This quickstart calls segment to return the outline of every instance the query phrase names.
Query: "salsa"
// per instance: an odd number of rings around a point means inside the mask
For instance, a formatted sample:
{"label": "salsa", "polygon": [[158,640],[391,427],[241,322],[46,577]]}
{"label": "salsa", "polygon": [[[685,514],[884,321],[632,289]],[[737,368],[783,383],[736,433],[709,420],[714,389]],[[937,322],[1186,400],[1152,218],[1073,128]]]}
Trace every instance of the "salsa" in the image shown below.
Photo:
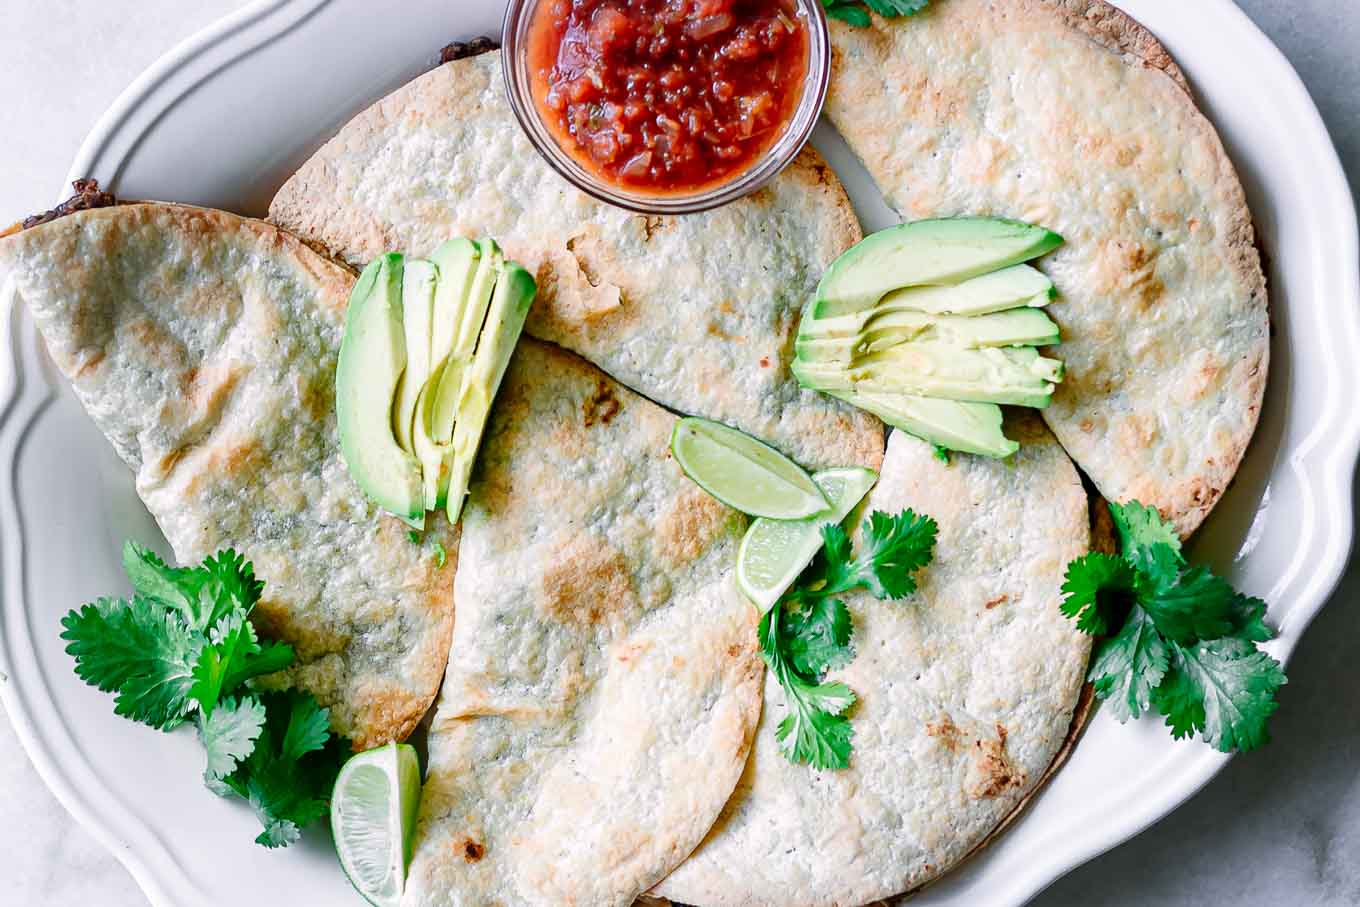
{"label": "salsa", "polygon": [[687,193],[730,180],[748,168],[776,141],[799,105],[808,65],[809,39],[791,0],[539,0],[528,33],[528,60],[535,101],[561,144],[588,169],[606,181],[637,191],[661,194]]}

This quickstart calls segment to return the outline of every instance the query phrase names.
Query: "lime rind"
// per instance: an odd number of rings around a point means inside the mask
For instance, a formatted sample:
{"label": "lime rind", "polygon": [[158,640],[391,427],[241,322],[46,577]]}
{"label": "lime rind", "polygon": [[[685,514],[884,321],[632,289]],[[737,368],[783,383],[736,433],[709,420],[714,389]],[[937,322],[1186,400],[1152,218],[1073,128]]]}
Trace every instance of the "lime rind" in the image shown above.
{"label": "lime rind", "polygon": [[856,466],[819,471],[812,477],[831,503],[828,508],[812,516],[797,520],[756,519],[749,528],[738,551],[737,581],[744,594],[763,611],[773,605],[796,580],[822,546],[821,527],[828,523],[840,523],[862,501],[877,479],[877,472]]}
{"label": "lime rind", "polygon": [[376,907],[395,907],[401,899],[412,842],[420,789],[420,770],[415,750],[409,745],[392,743],[383,747],[357,754],[347,761],[337,778],[331,801],[331,826],[337,857],[350,882],[365,899]]}
{"label": "lime rind", "polygon": [[806,471],[773,448],[735,429],[702,418],[689,417],[678,420],[672,432],[671,449],[683,471],[707,492],[726,505],[751,516],[775,519],[800,519],[824,511],[829,505],[824,494]]}

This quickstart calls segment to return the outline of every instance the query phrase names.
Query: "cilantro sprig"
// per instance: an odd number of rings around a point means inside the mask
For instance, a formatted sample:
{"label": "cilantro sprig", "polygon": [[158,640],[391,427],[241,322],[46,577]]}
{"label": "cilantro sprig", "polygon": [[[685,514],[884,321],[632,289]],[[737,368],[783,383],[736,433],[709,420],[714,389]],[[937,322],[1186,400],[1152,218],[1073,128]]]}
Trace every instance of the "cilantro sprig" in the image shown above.
{"label": "cilantro sprig", "polygon": [[[867,27],[872,23],[869,14],[858,0],[821,0],[828,17],[838,19],[856,27]],[[863,0],[863,4],[885,18],[916,15],[927,7],[931,0]]]}
{"label": "cilantro sprig", "polygon": [[1152,709],[1163,715],[1176,740],[1198,733],[1206,743],[1223,752],[1248,751],[1268,742],[1267,721],[1277,708],[1276,693],[1287,681],[1279,662],[1256,646],[1275,635],[1264,622],[1265,602],[1239,593],[1205,567],[1187,564],[1177,533],[1154,509],[1133,502],[1109,505],[1123,553],[1118,557],[1094,552],[1072,562],[1067,569],[1062,610],[1084,633],[1109,637],[1098,645],[1088,677],[1098,696],[1110,702],[1115,716],[1122,723]]}
{"label": "cilantro sprig", "polygon": [[326,799],[347,749],[343,740],[329,731],[328,713],[308,693],[256,691],[252,679],[287,668],[295,658],[290,645],[260,639],[248,617],[264,591],[250,564],[232,550],[223,550],[195,567],[170,567],[150,550],[128,541],[122,563],[134,589],[130,599],[100,599],[68,613],[60,623],[79,678],[103,691],[115,694],[115,713],[167,732],[192,719],[205,750],[204,783],[217,794],[238,794],[253,805],[265,829],[255,841],[271,848],[296,841],[302,827],[324,814]]}
{"label": "cilantro sprig", "polygon": [[895,516],[876,511],[862,525],[860,554],[855,554],[848,534],[836,523],[822,527],[823,547],[793,587],[762,616],[758,630],[761,653],[769,669],[784,690],[788,711],[775,730],[781,752],[792,762],[823,769],[846,769],[852,751],[853,731],[848,714],[857,697],[844,682],[826,680],[828,672],[846,665],[854,658],[852,615],[840,596],[862,588],[880,599],[903,599],[916,591],[915,573],[931,561],[937,532],[935,521],[908,509]]}

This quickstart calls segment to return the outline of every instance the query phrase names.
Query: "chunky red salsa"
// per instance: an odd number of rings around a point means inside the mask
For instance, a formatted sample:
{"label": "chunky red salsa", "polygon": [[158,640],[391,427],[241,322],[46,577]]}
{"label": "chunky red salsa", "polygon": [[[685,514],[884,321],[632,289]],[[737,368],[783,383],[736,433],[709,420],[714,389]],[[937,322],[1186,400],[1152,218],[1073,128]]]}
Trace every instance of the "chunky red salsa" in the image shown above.
{"label": "chunky red salsa", "polygon": [[639,192],[686,193],[726,181],[744,171],[775,142],[799,105],[808,64],[808,36],[791,0],[540,0],[530,26],[528,58],[536,102],[563,144],[587,167],[605,180]]}

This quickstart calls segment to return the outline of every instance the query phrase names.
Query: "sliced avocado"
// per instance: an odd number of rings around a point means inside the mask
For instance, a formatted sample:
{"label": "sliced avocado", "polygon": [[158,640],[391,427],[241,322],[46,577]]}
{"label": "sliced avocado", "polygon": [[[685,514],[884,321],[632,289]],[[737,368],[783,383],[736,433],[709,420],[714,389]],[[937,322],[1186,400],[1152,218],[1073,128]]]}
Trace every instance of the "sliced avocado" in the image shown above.
{"label": "sliced avocado", "polygon": [[375,503],[416,528],[423,528],[425,511],[420,464],[398,444],[393,432],[392,410],[397,387],[407,361],[402,315],[403,257],[398,254],[386,254],[372,261],[361,275],[349,299],[344,337],[340,348],[336,378],[336,408],[341,451],[352,477]]}
{"label": "sliced avocado", "polygon": [[981,315],[1022,307],[1043,307],[1057,297],[1056,288],[1048,277],[1031,265],[1021,264],[989,273],[949,286],[913,286],[893,291],[881,300],[880,305],[938,314]]}
{"label": "sliced avocado", "polygon": [[494,398],[516,346],[536,291],[535,279],[524,268],[513,262],[503,262],[484,328],[469,366],[464,374],[463,386],[459,397],[452,441],[451,477],[447,494],[447,511],[450,522],[458,521],[468,488],[475,459]]}
{"label": "sliced avocado", "polygon": [[[476,244],[464,237],[444,242],[430,257],[438,269],[439,275],[434,298],[430,373],[419,395],[413,438],[414,450],[422,465],[426,510],[436,510],[443,506],[449,476],[445,459],[448,443],[440,444],[434,438],[434,406],[443,373],[453,349],[479,263],[480,254]],[[451,439],[451,422],[446,432]]]}
{"label": "sliced avocado", "polygon": [[865,238],[838,258],[821,279],[811,313],[815,320],[857,312],[873,307],[889,293],[904,287],[957,284],[981,275],[1033,259],[1058,247],[1063,241],[1059,235],[1041,227],[1011,220],[983,217],[970,217],[916,221],[889,228]]}
{"label": "sliced avocado", "polygon": [[404,263],[402,281],[402,316],[406,354],[406,365],[399,382],[397,396],[393,408],[394,436],[403,449],[414,454],[413,437],[417,401],[430,373],[433,308],[438,272],[434,264],[422,259],[408,259]]}
{"label": "sliced avocado", "polygon": [[862,357],[849,367],[835,363],[812,363],[796,358],[791,367],[800,383],[818,390],[855,390],[910,394],[973,402],[1013,404],[1041,408],[1050,403],[1053,387],[1045,377],[1045,372],[1054,372],[1053,360],[1044,360],[1033,349],[997,349],[965,350],[937,343],[905,343],[888,350]]}
{"label": "sliced avocado", "polygon": [[1056,291],[1050,279],[1033,267],[1022,264],[980,276],[952,286],[928,286],[903,288],[889,293],[873,307],[839,316],[817,319],[811,318],[812,304],[800,327],[800,336],[845,338],[857,334],[870,323],[891,314],[904,311],[938,315],[984,315],[1017,308],[1041,308],[1056,298]]}
{"label": "sliced avocado", "polygon": [[943,448],[995,458],[1005,458],[1016,452],[1020,445],[1004,436],[1002,427],[1003,417],[1000,407],[994,404],[961,402],[904,394],[851,391],[827,391],[831,395],[875,415],[886,423]]}
{"label": "sliced avocado", "polygon": [[476,243],[478,250],[477,268],[472,278],[454,335],[451,350],[441,374],[437,393],[431,405],[432,437],[436,443],[446,445],[451,442],[456,409],[464,380],[463,373],[470,363],[486,318],[494,287],[504,260],[500,249],[492,239],[482,239]]}
{"label": "sliced avocado", "polygon": [[798,337],[795,354],[806,360],[848,362],[857,357],[886,350],[908,341],[936,341],[967,349],[995,347],[1047,345],[1059,343],[1060,339],[1059,327],[1040,309],[1021,308],[979,316],[930,315],[912,311],[889,311],[871,320],[859,334],[848,338]]}

